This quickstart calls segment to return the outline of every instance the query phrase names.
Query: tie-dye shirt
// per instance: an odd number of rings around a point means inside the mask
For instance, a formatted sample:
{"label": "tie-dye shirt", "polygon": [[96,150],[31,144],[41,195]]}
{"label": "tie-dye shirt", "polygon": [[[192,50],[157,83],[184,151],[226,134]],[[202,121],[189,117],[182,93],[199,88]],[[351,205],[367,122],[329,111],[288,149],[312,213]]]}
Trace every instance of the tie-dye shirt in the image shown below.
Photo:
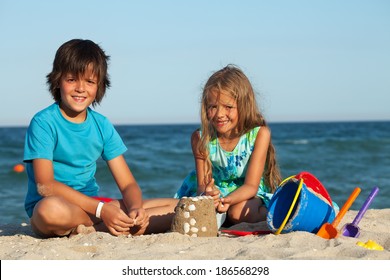
{"label": "tie-dye shirt", "polygon": [[[233,151],[229,152],[224,150],[220,145],[217,138],[213,140],[209,143],[209,150],[213,171],[213,177],[215,181],[215,186],[219,188],[222,196],[226,196],[237,189],[244,184],[246,174],[249,161],[254,148],[255,141],[260,127],[255,127],[247,133],[241,136],[238,143]],[[197,195],[197,184],[196,171],[194,170],[186,177],[182,185],[173,197],[178,198],[185,196],[189,197]],[[267,207],[272,196],[269,189],[264,183],[263,177],[258,188],[257,196],[261,198]]]}

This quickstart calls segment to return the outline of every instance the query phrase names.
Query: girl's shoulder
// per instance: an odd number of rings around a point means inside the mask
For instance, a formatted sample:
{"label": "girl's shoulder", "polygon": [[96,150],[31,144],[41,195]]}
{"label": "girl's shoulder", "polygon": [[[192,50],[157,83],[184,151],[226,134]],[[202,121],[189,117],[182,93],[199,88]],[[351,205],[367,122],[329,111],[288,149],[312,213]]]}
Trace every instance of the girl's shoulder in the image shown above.
{"label": "girl's shoulder", "polygon": [[254,139],[256,138],[259,131],[261,127],[262,126],[257,126],[253,128],[248,131],[248,132],[241,136],[243,137],[250,138],[254,138]]}
{"label": "girl's shoulder", "polygon": [[257,126],[252,129],[245,134],[245,138],[248,142],[253,143],[255,143],[258,138],[265,138],[263,137],[269,138],[271,134],[271,132],[268,126]]}

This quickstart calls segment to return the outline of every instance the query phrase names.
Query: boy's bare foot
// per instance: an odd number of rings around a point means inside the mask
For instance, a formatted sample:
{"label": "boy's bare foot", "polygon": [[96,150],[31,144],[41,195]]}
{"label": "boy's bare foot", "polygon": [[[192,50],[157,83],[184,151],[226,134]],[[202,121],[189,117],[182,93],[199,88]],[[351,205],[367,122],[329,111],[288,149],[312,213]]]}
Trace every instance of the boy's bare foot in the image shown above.
{"label": "boy's bare foot", "polygon": [[71,237],[80,234],[89,234],[93,232],[96,232],[96,230],[94,226],[86,226],[82,224],[80,224],[70,233],[69,237]]}

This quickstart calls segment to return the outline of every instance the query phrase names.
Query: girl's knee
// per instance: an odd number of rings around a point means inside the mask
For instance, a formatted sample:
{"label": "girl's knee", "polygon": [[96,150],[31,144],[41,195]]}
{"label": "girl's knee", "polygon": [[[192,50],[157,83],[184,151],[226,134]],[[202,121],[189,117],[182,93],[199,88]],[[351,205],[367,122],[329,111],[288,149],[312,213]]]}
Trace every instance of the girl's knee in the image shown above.
{"label": "girl's knee", "polygon": [[228,211],[227,214],[228,219],[231,223],[236,224],[242,222],[243,218],[243,210],[242,208],[238,209],[238,207],[233,207],[231,206]]}
{"label": "girl's knee", "polygon": [[268,212],[266,208],[260,199],[253,199],[248,201],[237,204],[229,208],[228,215],[229,221],[235,224],[243,222],[252,223],[263,221],[265,220]]}

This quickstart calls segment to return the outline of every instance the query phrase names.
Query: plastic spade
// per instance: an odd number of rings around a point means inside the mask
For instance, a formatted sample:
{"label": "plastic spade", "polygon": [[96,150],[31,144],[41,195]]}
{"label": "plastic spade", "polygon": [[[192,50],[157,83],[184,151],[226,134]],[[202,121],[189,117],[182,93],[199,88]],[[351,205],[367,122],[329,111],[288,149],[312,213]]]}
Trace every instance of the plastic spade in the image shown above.
{"label": "plastic spade", "polygon": [[359,211],[352,223],[345,224],[341,231],[343,236],[352,237],[358,237],[360,234],[360,229],[357,225],[361,220],[377,193],[378,193],[379,189],[378,187],[374,187],[370,194]]}
{"label": "plastic spade", "polygon": [[270,234],[274,232],[268,230],[250,231],[231,230],[221,230],[222,233],[224,233],[238,236],[255,235],[261,235]]}
{"label": "plastic spade", "polygon": [[323,238],[328,239],[332,239],[337,237],[338,236],[338,232],[337,227],[340,222],[357,197],[359,194],[361,190],[359,187],[356,187],[341,209],[332,223],[327,223],[323,224],[317,233],[317,235]]}

